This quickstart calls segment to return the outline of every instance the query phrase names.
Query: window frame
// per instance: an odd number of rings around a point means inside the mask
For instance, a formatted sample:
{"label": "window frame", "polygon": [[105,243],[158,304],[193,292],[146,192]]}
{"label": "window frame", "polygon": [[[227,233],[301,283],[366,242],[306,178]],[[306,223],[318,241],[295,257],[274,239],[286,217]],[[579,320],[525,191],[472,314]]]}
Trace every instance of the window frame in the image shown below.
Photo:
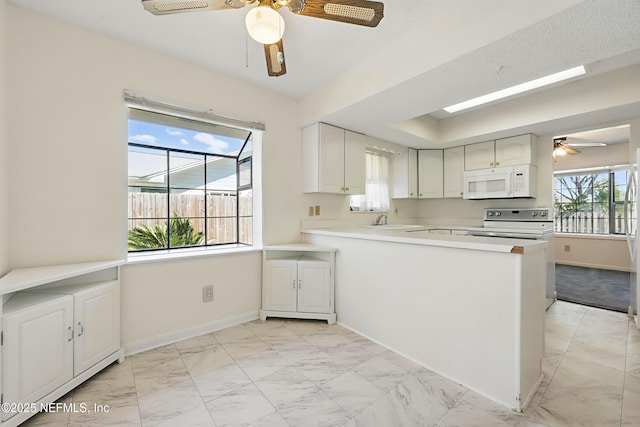
{"label": "window frame", "polygon": [[[130,148],[149,149],[166,156],[166,168],[160,172],[167,175],[166,183],[157,189],[161,192],[166,193],[167,212],[165,216],[151,219],[165,222],[167,229],[167,246],[170,246],[171,232],[172,208],[170,200],[173,188],[171,184],[171,155],[178,153],[201,156],[203,164],[202,170],[203,178],[204,211],[203,216],[195,219],[203,221],[203,229],[204,243],[200,245],[191,245],[175,247],[161,247],[130,250],[127,244],[128,256],[173,254],[179,252],[198,250],[198,254],[202,254],[201,250],[214,249],[222,249],[234,252],[234,249],[245,248],[249,249],[260,245],[260,238],[257,234],[261,228],[255,226],[257,207],[255,198],[257,189],[255,175],[256,143],[262,139],[259,135],[261,129],[250,128],[217,123],[183,114],[186,109],[179,107],[180,113],[173,114],[165,108],[160,111],[143,107],[135,103],[128,103],[128,108],[164,115],[170,118],[179,118],[201,123],[239,129],[247,131],[247,135],[237,155],[212,153],[204,151],[189,150],[129,141],[127,137],[127,152],[130,153]],[[207,167],[209,162],[215,158],[235,159],[235,189],[230,191],[234,192],[235,202],[235,242],[208,243],[208,221],[217,217],[208,216],[209,212],[207,198],[216,190],[208,188],[207,179]],[[250,243],[243,241],[240,231],[241,224],[240,205],[240,194],[244,191],[251,191],[251,209],[249,215],[242,215],[242,219],[251,218]],[[241,166],[248,164],[249,182],[241,184]],[[145,218],[134,218],[127,216],[127,229],[130,230],[131,221]],[[136,187],[143,190],[144,185],[131,185],[128,180],[126,188]],[[251,142],[251,151],[249,155],[244,151]],[[246,178],[246,169],[243,176]],[[209,112],[205,113],[210,116]]]}
{"label": "window frame", "polygon": [[[607,200],[607,233],[599,233],[593,232],[594,206],[602,205],[596,202],[594,197],[595,181],[593,178],[590,186],[591,194],[590,211],[592,224],[591,225],[591,232],[579,231],[572,231],[564,230],[562,221],[558,224],[554,224],[554,229],[556,233],[562,233],[574,235],[613,236],[625,236],[624,223],[622,231],[616,231],[616,219],[617,207],[624,206],[625,200],[616,200],[616,187],[623,185],[625,189],[628,184],[628,177],[630,173],[634,173],[631,165],[615,165],[617,166],[561,171],[555,171],[553,178],[553,199],[554,219],[563,218],[562,215],[558,216],[558,206],[564,204],[561,202],[557,202],[558,187],[557,180],[564,177],[593,176],[606,174],[608,195]],[[616,172],[624,171],[627,177],[626,181],[622,183],[617,183],[615,178]]]}

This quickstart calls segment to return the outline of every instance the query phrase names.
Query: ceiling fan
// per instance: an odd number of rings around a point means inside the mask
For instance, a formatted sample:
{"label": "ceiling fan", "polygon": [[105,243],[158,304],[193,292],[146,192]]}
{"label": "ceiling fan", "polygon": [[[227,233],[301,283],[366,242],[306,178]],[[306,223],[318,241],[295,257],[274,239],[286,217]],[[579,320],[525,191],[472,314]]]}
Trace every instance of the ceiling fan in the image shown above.
{"label": "ceiling fan", "polygon": [[283,18],[277,11],[280,7],[286,7],[295,14],[352,24],[372,27],[376,27],[383,17],[384,6],[381,2],[366,0],[141,0],[144,9],[155,15],[162,15],[209,10],[239,9],[247,5],[257,6],[248,12],[245,21],[249,35],[255,40],[263,44],[269,76],[280,76],[286,74],[286,67],[282,41],[285,26]]}
{"label": "ceiling fan", "polygon": [[578,154],[581,152],[573,148],[566,143],[566,137],[562,137],[558,138],[554,138],[553,141],[554,146],[553,147],[553,155],[554,157],[558,156],[562,156],[567,154],[572,155]]}
{"label": "ceiling fan", "polygon": [[567,136],[564,137],[558,137],[554,138],[554,150],[553,152],[554,156],[559,155],[563,155],[567,154],[572,155],[578,154],[581,152],[573,147],[603,147],[608,144],[602,142],[582,141],[578,138],[571,138],[571,142],[569,142]]}

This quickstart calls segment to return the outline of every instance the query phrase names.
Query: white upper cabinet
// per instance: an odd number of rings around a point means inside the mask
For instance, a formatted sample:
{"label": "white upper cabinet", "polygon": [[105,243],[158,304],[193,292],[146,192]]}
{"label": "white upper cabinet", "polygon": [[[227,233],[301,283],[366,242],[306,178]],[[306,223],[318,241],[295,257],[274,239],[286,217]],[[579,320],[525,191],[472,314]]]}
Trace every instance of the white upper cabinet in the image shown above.
{"label": "white upper cabinet", "polygon": [[471,170],[491,168],[495,167],[495,141],[487,141],[487,142],[472,144],[464,146],[465,166],[465,170]]}
{"label": "white upper cabinet", "polygon": [[439,149],[437,150],[418,150],[418,198],[443,198],[443,150]]}
{"label": "white upper cabinet", "polygon": [[516,165],[523,164],[535,164],[536,154],[536,137],[532,134],[526,134],[517,136],[479,143],[465,146],[465,170],[473,170]]}
{"label": "white upper cabinet", "polygon": [[444,192],[443,196],[446,198],[461,198],[463,195],[463,182],[465,155],[464,146],[461,146],[452,148],[445,149],[443,154],[444,158]]}
{"label": "white upper cabinet", "polygon": [[366,172],[365,154],[366,146],[365,136],[360,134],[322,123],[318,123],[303,129],[303,191],[307,193],[364,194],[365,190]]}
{"label": "white upper cabinet", "polygon": [[501,139],[495,140],[495,158],[498,166],[505,166],[525,164],[536,164],[536,145],[537,138],[531,134],[527,134]]}
{"label": "white upper cabinet", "polygon": [[366,139],[365,135],[347,130],[345,130],[344,145],[344,192],[347,194],[365,194],[366,186],[366,162],[365,158],[366,146]]}
{"label": "white upper cabinet", "polygon": [[418,193],[417,189],[418,181],[418,150],[411,148],[404,148],[400,153],[392,156],[391,169],[391,181],[390,192],[391,198],[418,198]]}

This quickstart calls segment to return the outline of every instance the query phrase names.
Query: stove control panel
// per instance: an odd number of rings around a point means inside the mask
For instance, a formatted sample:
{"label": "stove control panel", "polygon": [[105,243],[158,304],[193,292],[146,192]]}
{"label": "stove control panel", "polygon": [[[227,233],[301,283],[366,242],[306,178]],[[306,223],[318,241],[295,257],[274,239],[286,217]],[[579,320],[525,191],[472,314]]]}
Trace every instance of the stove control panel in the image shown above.
{"label": "stove control panel", "polygon": [[547,221],[553,221],[552,214],[552,210],[549,208],[529,208],[519,209],[497,208],[487,208],[484,212],[484,220],[503,221],[534,221],[538,222]]}

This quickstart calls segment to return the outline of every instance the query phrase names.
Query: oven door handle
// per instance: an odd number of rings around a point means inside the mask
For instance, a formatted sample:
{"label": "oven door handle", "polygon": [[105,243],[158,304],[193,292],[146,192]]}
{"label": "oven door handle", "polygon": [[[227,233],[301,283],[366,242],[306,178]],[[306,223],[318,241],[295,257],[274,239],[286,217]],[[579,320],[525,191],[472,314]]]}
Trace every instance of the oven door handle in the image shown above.
{"label": "oven door handle", "polygon": [[542,236],[538,234],[528,233],[506,232],[501,232],[487,231],[485,230],[481,231],[477,231],[475,230],[468,233],[473,236],[486,237],[516,238],[532,240],[542,239]]}

